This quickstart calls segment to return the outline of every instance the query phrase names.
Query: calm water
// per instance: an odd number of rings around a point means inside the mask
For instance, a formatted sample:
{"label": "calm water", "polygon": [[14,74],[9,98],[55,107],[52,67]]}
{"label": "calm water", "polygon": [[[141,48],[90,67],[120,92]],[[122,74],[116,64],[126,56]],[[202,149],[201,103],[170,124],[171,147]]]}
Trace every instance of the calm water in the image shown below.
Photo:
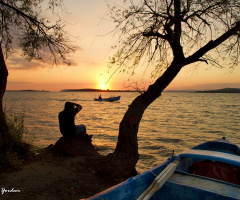
{"label": "calm water", "polygon": [[[166,160],[167,157],[171,156],[173,150],[178,153],[198,143],[220,138],[224,136],[229,140],[240,146],[240,94],[214,94],[192,93],[175,93],[165,92],[162,96],[153,103],[145,112],[141,122],[138,135],[140,159],[137,166],[138,171],[142,172]],[[67,92],[11,92],[9,91],[5,93],[4,102],[8,108],[10,106],[15,113],[25,113],[25,124],[29,134],[38,145],[46,146],[50,144],[54,144],[61,136],[58,125],[58,113],[63,109],[65,101],[73,101],[82,105],[83,109],[76,117],[76,124],[85,124],[87,128],[87,133],[93,135],[93,144],[97,146],[102,154],[106,154],[113,151],[117,142],[118,130],[119,124],[129,105],[139,93],[102,93],[102,97],[113,95],[121,95],[121,100],[117,102],[96,102],[92,99],[98,97],[101,93],[81,92],[77,93]]]}

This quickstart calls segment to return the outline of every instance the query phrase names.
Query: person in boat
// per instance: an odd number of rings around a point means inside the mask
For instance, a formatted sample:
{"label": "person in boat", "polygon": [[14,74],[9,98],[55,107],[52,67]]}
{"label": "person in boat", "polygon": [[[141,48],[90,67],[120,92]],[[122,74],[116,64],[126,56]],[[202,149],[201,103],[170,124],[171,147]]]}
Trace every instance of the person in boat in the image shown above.
{"label": "person in boat", "polygon": [[99,99],[102,99],[101,95],[100,94]]}
{"label": "person in boat", "polygon": [[71,137],[75,136],[79,134],[86,134],[86,129],[85,125],[81,124],[82,125],[75,125],[75,116],[82,108],[82,106],[76,103],[71,102],[67,102],[66,101],[64,110],[60,112],[58,116],[59,120],[59,125],[61,134],[65,137]]}

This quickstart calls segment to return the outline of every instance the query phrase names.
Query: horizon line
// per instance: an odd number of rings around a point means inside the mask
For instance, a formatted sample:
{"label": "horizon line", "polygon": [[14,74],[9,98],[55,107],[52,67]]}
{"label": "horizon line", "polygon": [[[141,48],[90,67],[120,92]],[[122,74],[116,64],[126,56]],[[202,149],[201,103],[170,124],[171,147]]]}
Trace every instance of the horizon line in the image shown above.
{"label": "horizon line", "polygon": [[[22,92],[20,91],[33,92],[144,92],[144,90],[135,90],[117,89],[102,89],[86,88],[83,88],[79,89],[63,89],[56,91],[44,90],[28,89],[10,90],[5,90],[8,91],[16,91]],[[167,89],[162,92],[192,92],[197,91],[195,92],[202,91],[213,91],[231,89],[236,89],[240,90],[240,88],[236,88],[226,87],[225,88],[215,89]]]}

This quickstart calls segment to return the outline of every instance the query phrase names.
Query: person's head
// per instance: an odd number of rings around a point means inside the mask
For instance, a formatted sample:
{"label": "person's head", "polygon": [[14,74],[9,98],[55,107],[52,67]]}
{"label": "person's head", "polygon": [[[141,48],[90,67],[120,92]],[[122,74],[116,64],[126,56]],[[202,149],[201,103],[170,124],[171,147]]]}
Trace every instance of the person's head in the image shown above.
{"label": "person's head", "polygon": [[66,110],[70,110],[74,108],[73,104],[70,102],[66,102],[65,104],[65,108]]}

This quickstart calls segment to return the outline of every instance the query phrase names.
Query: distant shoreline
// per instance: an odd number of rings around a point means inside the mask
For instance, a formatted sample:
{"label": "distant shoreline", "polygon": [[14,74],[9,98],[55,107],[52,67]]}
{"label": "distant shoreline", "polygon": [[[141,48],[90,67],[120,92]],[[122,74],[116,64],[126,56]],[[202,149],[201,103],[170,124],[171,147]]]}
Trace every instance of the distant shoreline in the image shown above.
{"label": "distant shoreline", "polygon": [[195,91],[195,93],[240,93],[240,89],[238,88],[222,88],[224,89],[212,90],[199,91]]}
{"label": "distant shoreline", "polygon": [[59,92],[137,92],[139,91],[133,90],[109,90],[95,89],[64,89]]}
{"label": "distant shoreline", "polygon": [[51,91],[41,90],[5,90],[8,92],[49,92]]}

